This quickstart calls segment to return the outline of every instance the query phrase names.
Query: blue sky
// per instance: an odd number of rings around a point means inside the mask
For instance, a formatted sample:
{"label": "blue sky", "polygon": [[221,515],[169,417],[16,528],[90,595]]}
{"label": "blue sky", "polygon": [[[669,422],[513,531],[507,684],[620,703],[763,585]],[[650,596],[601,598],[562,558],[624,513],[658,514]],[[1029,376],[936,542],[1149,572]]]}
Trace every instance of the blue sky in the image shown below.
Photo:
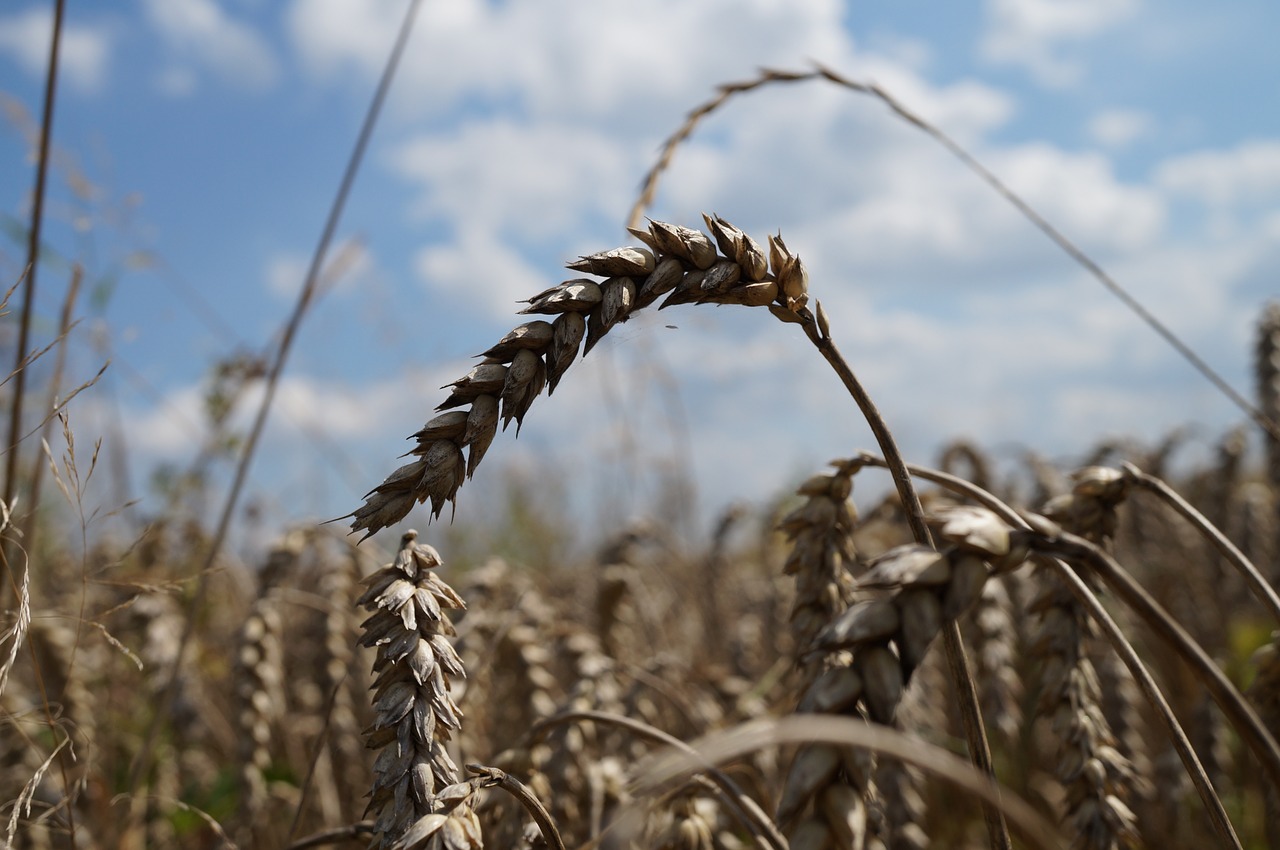
{"label": "blue sky", "polygon": [[[661,141],[718,83],[750,77],[760,65],[804,70],[812,59],[883,87],[960,141],[1098,261],[1243,392],[1251,394],[1252,321],[1280,287],[1280,60],[1268,40],[1280,24],[1280,7],[1260,1],[1219,5],[1133,0],[836,3],[825,0],[426,2],[338,235],[343,270],[303,324],[249,489],[272,523],[345,513],[385,475],[468,361],[518,322],[515,302],[563,279],[563,261],[628,242],[621,224]],[[70,411],[77,438],[127,455],[130,495],[155,512],[145,480],[158,463],[187,463],[203,441],[200,393],[213,362],[238,349],[262,350],[285,321],[405,5],[317,0],[152,0],[96,4],[69,2],[46,233],[52,255],[40,273],[39,332],[47,340],[73,261],[84,263],[92,293],[74,338],[74,375],[90,377],[110,350],[113,367]],[[1188,454],[1204,453],[1242,416],[1142,324],[945,152],[872,101],[819,83],[763,90],[717,113],[676,157],[651,214],[691,226],[713,210],[757,236],[780,230],[810,266],[812,291],[829,310],[837,339],[912,459],[931,463],[945,440],[974,438],[1011,466],[1028,450],[1071,464],[1099,440],[1125,434],[1149,445],[1180,424],[1192,428]],[[874,445],[851,403],[800,334],[758,311],[683,308],[629,323],[613,342],[576,365],[554,397],[536,403],[518,440],[502,434],[458,502],[459,517],[482,517],[507,468],[537,475],[558,467],[582,506],[609,521],[647,511],[672,468],[694,477],[706,525],[717,506],[734,499],[760,503],[829,459]],[[0,278],[17,279],[33,172],[27,128],[38,118],[51,4],[14,0],[0,9],[0,216]],[[104,506],[122,494],[103,484]]]}

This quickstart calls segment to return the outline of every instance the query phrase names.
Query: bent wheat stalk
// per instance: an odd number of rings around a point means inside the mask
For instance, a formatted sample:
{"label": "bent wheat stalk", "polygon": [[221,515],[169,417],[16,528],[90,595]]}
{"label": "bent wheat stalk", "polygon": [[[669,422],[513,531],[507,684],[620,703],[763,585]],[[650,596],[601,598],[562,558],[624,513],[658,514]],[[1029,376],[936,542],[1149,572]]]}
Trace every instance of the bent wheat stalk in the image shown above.
{"label": "bent wheat stalk", "polygon": [[844,717],[811,715],[750,721],[728,730],[713,733],[688,745],[694,752],[668,750],[643,763],[637,784],[640,792],[658,788],[692,771],[706,771],[706,766],[732,760],[763,748],[781,745],[823,743],[843,747],[864,748],[918,767],[927,773],[977,797],[1000,811],[1031,846],[1042,848],[1063,848],[1068,846],[1056,828],[1024,800],[998,785],[988,776],[976,770],[973,765],[937,746],[906,735],[891,728]]}
{"label": "bent wheat stalk", "polygon": [[[473,476],[502,422],[504,430],[514,419],[518,427],[544,386],[550,394],[576,358],[580,344],[586,353],[615,326],[662,297],[659,309],[675,304],[704,303],[765,307],[782,322],[798,324],[837,374],[864,415],[886,458],[918,545],[933,546],[920,504],[891,431],[831,338],[829,318],[819,301],[809,308],[808,273],[799,257],[790,251],[780,235],[768,237],[768,255],[753,238],[717,215],[703,215],[712,236],[683,226],[651,220],[648,230],[629,229],[647,248],[625,247],[585,256],[567,265],[570,269],[606,279],[602,283],[585,277],[566,281],[529,298],[523,313],[553,317],[553,322],[538,318],[514,329],[481,355],[484,360],[466,375],[446,386],[451,395],[436,408],[441,412],[413,435],[415,460],[401,466],[365,496],[365,504],[340,519],[352,518],[351,531],[365,531],[365,538],[404,518],[415,504],[430,502],[432,517],[438,517],[446,505],[453,504],[464,481]],[[942,631],[972,759],[987,775],[995,775],[975,686],[956,623],[946,623]],[[1008,831],[996,809],[983,807],[994,846],[1010,848]]]}
{"label": "bent wheat stalk", "polygon": [[[1074,569],[1058,558],[1051,558],[1046,560],[1098,624],[1157,715],[1161,720],[1182,763],[1204,804],[1224,846],[1239,848],[1240,842],[1226,812],[1185,732],[1146,665],[1092,590]],[[910,464],[909,470],[913,476],[932,482],[972,500],[993,513],[1013,528],[1029,530],[1031,526],[1019,513],[989,492],[953,475]],[[886,461],[863,452],[857,460],[866,466],[885,467]]]}
{"label": "bent wheat stalk", "polygon": [[1122,466],[1124,480],[1156,495],[1193,525],[1245,579],[1254,595],[1276,621],[1280,623],[1280,596],[1250,560],[1216,527],[1171,487],[1159,478],[1144,472],[1133,464],[1125,462]]}
{"label": "bent wheat stalk", "polygon": [[[709,762],[698,768],[720,792],[743,826],[752,833],[764,850],[787,850],[788,844],[775,825],[748,794],[726,773]],[[556,726],[583,721],[614,725],[655,743],[661,744],[692,759],[698,759],[698,753],[684,742],[646,723],[615,713],[590,710],[570,710],[538,722],[529,732],[530,738],[537,739]]]}

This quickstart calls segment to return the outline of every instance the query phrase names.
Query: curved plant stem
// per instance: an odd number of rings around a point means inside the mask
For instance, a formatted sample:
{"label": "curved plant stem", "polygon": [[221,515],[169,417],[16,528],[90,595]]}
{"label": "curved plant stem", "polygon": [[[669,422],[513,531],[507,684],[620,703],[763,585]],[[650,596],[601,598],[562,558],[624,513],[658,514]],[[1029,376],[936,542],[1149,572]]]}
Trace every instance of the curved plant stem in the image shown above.
{"label": "curved plant stem", "polygon": [[698,123],[734,97],[773,84],[785,84],[815,80],[826,80],[848,90],[878,99],[902,120],[924,132],[952,154],[1116,297],[1132,312],[1171,346],[1194,368],[1273,439],[1280,440],[1280,425],[1231,386],[1226,380],[1092,259],[950,136],[912,111],[878,85],[852,80],[818,63],[814,70],[805,72],[763,69],[755,79],[719,85],[716,96],[691,110],[683,123],[665,142],[657,160],[642,182],[642,188],[629,217],[629,225],[635,227],[655,198],[659,178],[669,166],[678,147],[691,136]]}
{"label": "curved plant stem", "polygon": [[[1044,561],[1053,569],[1100,626],[1119,657],[1133,676],[1149,703],[1163,723],[1174,747],[1201,799],[1224,846],[1239,849],[1241,844],[1222,803],[1182,727],[1150,672],[1120,628],[1079,575],[1059,558],[1049,558]],[[1016,511],[989,492],[961,478],[944,472],[908,464],[908,471],[914,476],[938,484],[987,508],[1013,527],[1026,529],[1030,526]],[[887,467],[886,461],[863,452],[859,459],[868,466]]]}
{"label": "curved plant stem", "polygon": [[295,841],[287,845],[283,850],[308,850],[312,848],[356,841],[365,841],[374,835],[374,823],[370,821],[363,821],[358,823],[322,831]]}
{"label": "curved plant stem", "polygon": [[754,833],[761,844],[773,850],[788,850],[788,844],[774,822],[745,792],[732,778],[709,762],[705,762],[697,751],[682,741],[646,723],[621,715],[601,711],[583,710],[562,713],[539,722],[530,731],[530,737],[537,738],[548,728],[570,722],[587,721],[609,724],[623,728],[639,736],[674,749],[689,759],[703,761],[698,768],[716,785],[738,815],[743,824]]}
{"label": "curved plant stem", "polygon": [[1121,465],[1127,477],[1137,485],[1159,497],[1195,527],[1244,577],[1254,594],[1275,620],[1280,621],[1280,596],[1249,559],[1214,525],[1175,491],[1160,479],[1144,472],[1131,463],[1126,462]]}
{"label": "curved plant stem", "polygon": [[265,383],[265,392],[243,450],[216,528],[197,576],[197,585],[188,607],[188,615],[171,670],[158,702],[158,709],[130,771],[129,790],[135,794],[149,764],[157,731],[170,714],[169,708],[176,694],[176,684],[183,670],[183,655],[193,636],[197,618],[193,615],[200,610],[207,595],[208,579],[230,526],[238,499],[271,408],[276,390],[295,336],[313,299],[332,239],[406,43],[421,0],[413,0],[408,7],[397,37],[368,110],[310,264],[303,286],[282,336]]}
{"label": "curved plant stem", "polygon": [[690,771],[706,769],[706,765],[738,758],[765,747],[793,744],[822,743],[863,748],[917,767],[929,774],[977,796],[987,804],[998,807],[1018,829],[1029,845],[1041,848],[1063,848],[1067,846],[1059,832],[1038,812],[1016,794],[1007,794],[988,776],[976,770],[973,765],[943,749],[886,726],[866,723],[860,719],[831,715],[810,714],[750,721],[728,730],[713,733],[678,751],[670,751],[653,759],[638,781],[643,790],[664,784]]}
{"label": "curved plant stem", "polygon": [[[914,539],[920,545],[935,548],[933,539],[925,522],[923,510],[904,460],[884,419],[829,335],[824,332],[825,325],[805,311],[805,333],[835,371],[864,416],[880,447],[902,503]],[[980,771],[994,779],[995,775],[989,742],[982,717],[975,681],[965,651],[957,622],[951,621],[943,625],[944,648],[964,727],[971,760]],[[983,811],[992,846],[1001,850],[1011,850],[1012,846],[1007,824],[1000,810],[984,801]]]}
{"label": "curved plant stem", "polygon": [[1026,541],[1033,551],[1083,564],[1101,578],[1114,593],[1144,619],[1148,626],[1174,649],[1192,669],[1259,760],[1273,785],[1280,790],[1280,746],[1254,710],[1203,649],[1125,569],[1098,546],[1079,536],[1056,530],[1051,534],[1030,532]]}
{"label": "curved plant stem", "polygon": [[513,796],[526,809],[537,824],[542,833],[543,838],[550,844],[552,850],[567,850],[563,839],[551,815],[529,788],[503,770],[478,764],[466,764],[467,770],[477,775],[482,787],[497,786]]}

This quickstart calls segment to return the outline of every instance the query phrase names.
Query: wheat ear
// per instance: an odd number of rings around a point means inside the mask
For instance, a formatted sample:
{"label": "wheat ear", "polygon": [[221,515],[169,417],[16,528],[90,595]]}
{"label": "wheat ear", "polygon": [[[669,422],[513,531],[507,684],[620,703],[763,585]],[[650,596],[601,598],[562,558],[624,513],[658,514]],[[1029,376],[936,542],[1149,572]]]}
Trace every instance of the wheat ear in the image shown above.
{"label": "wheat ear", "polygon": [[[798,491],[806,500],[779,523],[779,528],[793,542],[783,570],[796,579],[796,593],[791,616],[791,630],[797,650],[806,656],[806,683],[799,711],[844,711],[858,717],[856,702],[863,678],[846,654],[825,657],[806,654],[821,631],[848,608],[853,599],[852,567],[856,553],[851,539],[857,515],[850,498],[853,472],[847,463],[835,462],[835,473],[812,476]],[[817,744],[801,748],[793,759],[778,803],[777,818],[793,846],[845,846],[859,850],[867,844],[870,815],[867,803],[872,765],[869,755],[845,748]],[[824,701],[832,704],[813,708],[814,694],[851,693],[855,699],[838,702],[828,695]]]}
{"label": "wheat ear", "polygon": [[[1176,623],[1101,550],[1082,538],[1064,534],[1061,529],[1043,517],[1021,515],[989,493],[949,474],[909,464],[909,474],[941,485],[972,500],[1010,526],[1029,548],[1051,555],[1049,563],[1101,627],[1165,727],[1189,777],[1194,783],[1224,845],[1239,848],[1241,843],[1186,734],[1145,664],[1086,582],[1060,558],[1065,552],[1093,569],[1183,657],[1209,687],[1214,698],[1249,737],[1249,742],[1274,775],[1274,757],[1268,749],[1267,733],[1235,703],[1228,684]],[[858,459],[864,465],[885,467],[886,461],[863,452]]]}
{"label": "wheat ear", "polygon": [[477,850],[483,846],[479,822],[470,804],[475,787],[463,779],[444,746],[461,727],[461,713],[449,692],[451,679],[466,676],[462,662],[447,638],[455,633],[446,611],[466,608],[464,601],[435,572],[443,563],[435,548],[417,541],[417,531],[405,533],[394,561],[364,580],[366,589],[356,602],[372,613],[364,623],[359,645],[377,648],[373,703],[375,718],[367,733],[367,747],[380,751],[375,761],[367,814],[375,815],[375,837],[370,850],[413,850],[421,847]]}
{"label": "wheat ear", "polygon": [[814,324],[807,308],[807,273],[799,258],[789,251],[781,237],[770,237],[768,255],[752,238],[722,219],[708,215],[705,220],[715,237],[677,225],[654,221],[647,230],[630,231],[648,247],[625,247],[586,256],[568,264],[569,269],[605,279],[574,278],[531,297],[522,313],[549,317],[519,325],[481,355],[483,361],[466,375],[446,386],[451,395],[436,409],[442,412],[413,435],[415,460],[400,467],[366,495],[365,504],[350,514],[352,531],[365,531],[367,536],[403,518],[415,504],[429,502],[434,517],[455,499],[461,484],[475,472],[498,430],[515,420],[518,429],[534,400],[545,389],[552,393],[582,347],[584,354],[628,316],[664,297],[661,307],[685,302],[766,306],[783,320]]}

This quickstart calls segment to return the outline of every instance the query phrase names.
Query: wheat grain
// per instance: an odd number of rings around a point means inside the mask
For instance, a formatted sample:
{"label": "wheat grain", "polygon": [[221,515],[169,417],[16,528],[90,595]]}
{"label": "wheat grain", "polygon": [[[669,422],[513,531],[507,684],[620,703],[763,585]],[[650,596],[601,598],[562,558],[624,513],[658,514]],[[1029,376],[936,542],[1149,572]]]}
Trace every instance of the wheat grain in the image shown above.
{"label": "wheat grain", "polygon": [[967,620],[966,636],[972,646],[980,697],[984,716],[1008,745],[1015,742],[1021,730],[1023,683],[1016,664],[1019,652],[1017,631],[1012,612],[1014,608],[1004,582],[1009,575],[985,583],[972,617]]}
{"label": "wheat grain", "polygon": [[375,814],[373,850],[407,850],[423,847],[456,849],[482,847],[480,826],[471,804],[473,789],[460,775],[444,745],[461,726],[461,713],[450,692],[450,680],[466,676],[461,660],[447,639],[454,631],[446,611],[466,608],[462,599],[434,571],[443,565],[439,554],[429,545],[417,542],[417,531],[404,533],[395,560],[363,581],[366,589],[356,602],[372,613],[364,622],[360,645],[377,648],[373,703],[375,717],[367,736],[367,747],[377,750],[367,814]]}
{"label": "wheat grain", "polygon": [[268,824],[259,820],[269,802],[265,776],[273,763],[274,726],[281,718],[286,709],[283,690],[283,653],[280,645],[281,621],[274,597],[267,593],[256,599],[241,629],[234,682],[234,687],[238,706],[236,716],[240,745],[240,800],[238,842],[249,846],[266,841],[270,831]]}
{"label": "wheat grain", "polygon": [[[1064,821],[1069,824],[1075,846],[1087,850],[1105,850],[1133,844],[1136,839],[1136,820],[1128,801],[1133,798],[1131,763],[1118,751],[1116,739],[1102,711],[1097,673],[1089,658],[1089,643],[1093,631],[1089,618],[1075,598],[1057,577],[1042,571],[1040,592],[1031,607],[1039,616],[1039,629],[1030,650],[1040,660],[1041,692],[1035,708],[1038,716],[1047,721],[1057,743],[1053,769],[1064,788]],[[1126,495],[1130,485],[1118,471],[1097,466],[1084,468],[1073,475],[1073,490],[1049,502],[1044,514],[1096,543],[1109,542],[1117,529],[1115,507]]]}
{"label": "wheat grain", "polygon": [[[812,476],[797,490],[806,500],[779,522],[779,528],[792,542],[783,572],[794,577],[796,585],[790,626],[798,653],[806,651],[827,625],[843,613],[853,600],[853,569],[857,555],[851,538],[857,515],[850,498],[854,466],[837,460],[834,473]],[[777,817],[792,847],[823,846],[830,842],[860,850],[874,833],[867,804],[873,763],[866,753],[822,745],[801,748],[794,757],[777,804]],[[802,656],[806,681],[798,711],[856,712],[856,700],[863,690],[864,670],[857,670],[846,653],[824,657]]]}

